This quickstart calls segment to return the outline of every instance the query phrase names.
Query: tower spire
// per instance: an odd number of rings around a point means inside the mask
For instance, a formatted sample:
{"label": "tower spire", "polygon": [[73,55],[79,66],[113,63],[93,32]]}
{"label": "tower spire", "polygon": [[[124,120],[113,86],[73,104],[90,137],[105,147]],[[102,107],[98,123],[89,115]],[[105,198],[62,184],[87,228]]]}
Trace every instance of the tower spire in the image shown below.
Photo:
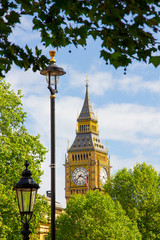
{"label": "tower spire", "polygon": [[89,100],[88,93],[88,87],[89,85],[88,74],[86,74],[86,81],[85,79],[86,85],[86,95],[88,98]]}
{"label": "tower spire", "polygon": [[84,103],[81,111],[79,116],[77,120],[79,123],[79,121],[92,120],[96,122],[97,122],[97,119],[93,111],[92,107],[89,97],[88,85],[89,87],[88,81],[89,83],[88,79],[88,75],[86,75],[86,81],[85,79],[86,85],[86,91]]}
{"label": "tower spire", "polygon": [[72,152],[78,151],[83,149],[88,150],[96,150],[103,153],[107,154],[107,150],[104,147],[100,140],[99,136],[98,125],[98,121],[96,116],[93,111],[89,97],[88,84],[88,77],[86,74],[86,81],[85,79],[86,85],[86,92],[84,101],[81,112],[80,113],[77,119],[77,126],[76,133],[76,137],[73,143],[69,149],[68,148],[68,153],[74,151]]}

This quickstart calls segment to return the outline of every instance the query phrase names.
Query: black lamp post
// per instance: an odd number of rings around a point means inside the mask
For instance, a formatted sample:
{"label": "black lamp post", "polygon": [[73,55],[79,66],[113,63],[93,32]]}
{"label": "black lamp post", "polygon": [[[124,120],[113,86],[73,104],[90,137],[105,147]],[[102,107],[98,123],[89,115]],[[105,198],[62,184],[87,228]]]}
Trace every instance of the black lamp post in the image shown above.
{"label": "black lamp post", "polygon": [[64,75],[66,72],[62,69],[64,68],[59,67],[55,64],[56,62],[54,58],[56,51],[50,51],[51,61],[50,59],[51,64],[45,68],[40,72],[41,74],[46,76],[46,80],[48,84],[48,89],[50,90],[51,108],[51,240],[55,240],[55,93],[57,93],[57,85],[59,78],[59,76]]}
{"label": "black lamp post", "polygon": [[23,224],[23,228],[22,232],[21,232],[23,236],[23,240],[29,240],[29,235],[31,232],[29,229],[29,222],[31,219],[33,212],[35,203],[36,195],[39,185],[35,183],[31,176],[32,174],[30,170],[28,168],[29,164],[26,160],[25,165],[26,169],[22,172],[22,176],[20,180],[15,184],[14,189],[16,192],[18,203],[19,209],[21,216],[21,220]]}

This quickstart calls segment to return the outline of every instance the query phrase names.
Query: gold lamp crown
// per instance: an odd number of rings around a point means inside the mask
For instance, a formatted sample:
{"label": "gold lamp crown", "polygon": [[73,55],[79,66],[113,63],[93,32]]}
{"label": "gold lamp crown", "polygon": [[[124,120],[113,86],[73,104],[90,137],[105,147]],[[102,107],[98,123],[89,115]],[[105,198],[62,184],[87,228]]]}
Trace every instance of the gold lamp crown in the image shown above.
{"label": "gold lamp crown", "polygon": [[55,57],[56,51],[49,51],[50,57],[51,57],[50,61],[55,63],[57,61],[53,58]]}

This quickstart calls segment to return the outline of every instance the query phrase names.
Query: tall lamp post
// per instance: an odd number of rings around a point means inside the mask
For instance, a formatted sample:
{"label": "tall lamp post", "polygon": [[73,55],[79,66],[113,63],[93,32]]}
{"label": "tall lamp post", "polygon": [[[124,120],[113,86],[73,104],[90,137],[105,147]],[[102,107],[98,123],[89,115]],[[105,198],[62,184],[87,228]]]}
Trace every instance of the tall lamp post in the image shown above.
{"label": "tall lamp post", "polygon": [[41,74],[46,76],[46,80],[48,84],[48,88],[50,92],[50,96],[51,112],[51,166],[50,164],[51,170],[51,240],[55,240],[55,93],[57,93],[57,85],[59,78],[59,76],[64,75],[66,72],[62,69],[64,68],[59,67],[55,64],[56,62],[54,58],[56,53],[56,51],[50,51],[51,60],[50,61],[50,65],[43,69],[40,73]]}
{"label": "tall lamp post", "polygon": [[32,178],[31,176],[32,174],[30,170],[28,168],[29,164],[26,160],[25,165],[26,169],[22,172],[22,176],[20,180],[15,184],[14,189],[16,192],[18,203],[19,209],[21,216],[21,220],[23,224],[23,229],[21,232],[23,236],[23,240],[29,240],[29,236],[31,232],[29,229],[29,222],[31,219],[33,213],[35,202],[37,190],[38,190],[39,186]]}

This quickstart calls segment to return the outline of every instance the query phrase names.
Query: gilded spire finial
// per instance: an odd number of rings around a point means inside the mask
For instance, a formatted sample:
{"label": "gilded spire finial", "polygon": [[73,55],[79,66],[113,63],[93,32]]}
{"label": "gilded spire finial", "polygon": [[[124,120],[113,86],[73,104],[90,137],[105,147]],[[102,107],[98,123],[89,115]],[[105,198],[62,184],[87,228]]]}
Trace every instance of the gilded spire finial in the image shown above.
{"label": "gilded spire finial", "polygon": [[67,140],[67,146],[68,144],[67,149],[68,151],[69,149],[69,140]]}
{"label": "gilded spire finial", "polygon": [[86,74],[86,78],[85,83],[86,81],[86,87],[88,87],[88,82],[89,82],[88,78],[88,74]]}
{"label": "gilded spire finial", "polygon": [[51,57],[50,61],[56,63],[56,60],[54,59],[56,52],[57,51],[49,51],[50,57]]}

